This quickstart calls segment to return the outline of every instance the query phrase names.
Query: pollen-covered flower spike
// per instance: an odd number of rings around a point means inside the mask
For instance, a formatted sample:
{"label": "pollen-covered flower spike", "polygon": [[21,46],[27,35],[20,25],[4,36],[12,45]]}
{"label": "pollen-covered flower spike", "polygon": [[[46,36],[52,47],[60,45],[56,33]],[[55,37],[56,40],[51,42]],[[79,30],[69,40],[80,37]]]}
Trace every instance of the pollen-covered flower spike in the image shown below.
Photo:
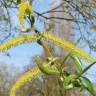
{"label": "pollen-covered flower spike", "polygon": [[33,12],[33,10],[31,6],[28,1],[24,1],[26,2],[21,2],[19,5],[18,14],[19,12],[18,16],[19,14],[19,18],[21,27],[21,31],[24,31],[22,32],[26,31],[26,29],[24,25],[25,16],[30,16]]}

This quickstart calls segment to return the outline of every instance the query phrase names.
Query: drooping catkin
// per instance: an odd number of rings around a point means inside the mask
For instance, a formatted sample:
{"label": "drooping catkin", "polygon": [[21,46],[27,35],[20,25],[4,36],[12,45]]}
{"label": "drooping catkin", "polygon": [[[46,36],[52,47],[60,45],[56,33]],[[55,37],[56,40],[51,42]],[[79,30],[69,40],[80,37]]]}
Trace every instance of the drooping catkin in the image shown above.
{"label": "drooping catkin", "polygon": [[13,86],[10,93],[10,96],[17,96],[15,95],[17,90],[22,86],[28,82],[33,79],[36,79],[41,73],[41,72],[38,67],[36,67],[31,70],[22,75],[16,82]]}
{"label": "drooping catkin", "polygon": [[58,46],[62,48],[66,49],[70,52],[74,52],[75,53],[80,57],[81,57],[86,60],[90,62],[93,62],[94,61],[92,57],[81,49],[82,48],[79,48],[73,44],[69,41],[64,39],[58,38],[60,37],[54,36],[52,33],[46,32],[44,33],[43,34],[44,38],[52,43],[53,43]]}
{"label": "drooping catkin", "polygon": [[3,52],[11,48],[12,47],[22,44],[34,41],[38,40],[36,39],[38,38],[34,35],[22,35],[20,36],[19,36],[13,39],[11,39],[0,45],[0,51]]}
{"label": "drooping catkin", "polygon": [[[60,73],[59,72],[57,68],[56,69],[55,65],[51,66],[48,65],[50,64],[47,64],[43,63],[41,59],[39,57],[39,56],[35,58],[36,60],[36,64],[37,62],[38,67],[33,68],[29,71],[23,74],[16,82],[13,86],[10,93],[10,96],[17,96],[15,95],[18,89],[31,80],[33,80],[39,77],[42,73],[46,74],[47,73],[51,75],[55,75]],[[41,64],[42,62],[43,64],[44,65]],[[54,59],[55,61],[55,58]]]}
{"label": "drooping catkin", "polygon": [[21,2],[19,5],[18,13],[19,11],[18,16],[19,14],[19,19],[21,26],[21,31],[25,29],[24,26],[24,24],[25,16],[29,15],[28,16],[33,13],[33,10],[31,6],[28,1],[24,2]]}

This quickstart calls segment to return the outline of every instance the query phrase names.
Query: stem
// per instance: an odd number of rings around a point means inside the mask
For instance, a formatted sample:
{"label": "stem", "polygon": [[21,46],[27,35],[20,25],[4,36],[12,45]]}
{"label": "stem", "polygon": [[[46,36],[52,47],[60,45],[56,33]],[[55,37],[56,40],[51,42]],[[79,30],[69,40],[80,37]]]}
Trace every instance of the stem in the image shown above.
{"label": "stem", "polygon": [[[41,39],[40,37],[37,41],[38,44],[42,46],[48,56],[53,57],[51,52],[48,46],[41,41]],[[36,34],[38,35],[36,36],[41,36],[42,38],[42,34],[36,29],[34,29]]]}
{"label": "stem", "polygon": [[64,65],[70,55],[70,52],[64,59],[61,63],[61,67],[62,69],[63,63]]}

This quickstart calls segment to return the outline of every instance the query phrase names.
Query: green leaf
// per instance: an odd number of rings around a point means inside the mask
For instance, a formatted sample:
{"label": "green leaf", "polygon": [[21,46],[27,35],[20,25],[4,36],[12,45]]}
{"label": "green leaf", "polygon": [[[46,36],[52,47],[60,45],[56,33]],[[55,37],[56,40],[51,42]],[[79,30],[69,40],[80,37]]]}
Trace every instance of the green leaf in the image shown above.
{"label": "green leaf", "polygon": [[17,3],[20,4],[21,2],[21,0],[17,0]]}
{"label": "green leaf", "polygon": [[50,65],[50,63],[51,63],[56,59],[54,58],[53,57],[54,60],[51,60],[48,64],[44,62],[43,61],[38,55],[35,59],[36,63],[41,71],[42,72],[48,75],[52,75],[60,73],[59,72],[57,67],[54,63],[54,65]]}
{"label": "green leaf", "polygon": [[82,84],[80,88],[80,92],[85,92],[86,90],[86,88],[84,84]]}
{"label": "green leaf", "polygon": [[76,67],[78,72],[82,72],[84,68],[83,67],[81,62],[77,56],[75,55],[77,54],[71,53],[70,56],[74,63]]}
{"label": "green leaf", "polygon": [[69,90],[67,89],[72,89],[74,87],[72,81],[75,77],[75,75],[71,75],[67,76],[64,76],[64,82],[63,80],[64,84],[63,82],[64,89]]}
{"label": "green leaf", "polygon": [[64,83],[65,88],[64,86],[64,89],[68,90],[73,88],[73,84],[71,83],[65,86],[65,84]]}
{"label": "green leaf", "polygon": [[81,87],[82,85],[82,81],[79,79],[81,78],[77,79],[74,79],[72,82],[75,88],[76,87]]}
{"label": "green leaf", "polygon": [[83,79],[85,84],[84,84],[87,90],[94,96],[96,96],[96,93],[93,86],[91,82],[88,78],[82,76]]}
{"label": "green leaf", "polygon": [[61,79],[63,82],[63,86],[65,90],[68,90],[73,88],[76,87],[80,88],[82,85],[82,81],[79,79],[81,78],[77,79],[76,80],[76,75],[72,75],[74,74],[70,75],[66,76],[68,75],[65,76],[65,73],[61,78]]}

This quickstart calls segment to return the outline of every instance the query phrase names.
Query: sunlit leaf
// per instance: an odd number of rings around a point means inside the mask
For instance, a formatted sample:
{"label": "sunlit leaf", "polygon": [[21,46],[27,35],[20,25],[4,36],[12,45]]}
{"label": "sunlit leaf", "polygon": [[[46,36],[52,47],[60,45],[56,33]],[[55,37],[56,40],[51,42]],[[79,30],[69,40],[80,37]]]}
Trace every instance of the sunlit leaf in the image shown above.
{"label": "sunlit leaf", "polygon": [[71,59],[72,58],[74,63],[76,67],[78,72],[82,72],[84,68],[83,67],[81,62],[77,56],[75,55],[77,54],[71,53],[70,54]]}
{"label": "sunlit leaf", "polygon": [[[53,62],[50,62],[55,60],[55,58],[52,59],[49,63],[45,62],[43,62],[43,61],[39,56],[35,58],[36,63],[41,71],[46,74],[48,75],[52,75],[60,73],[59,72],[57,67],[55,64],[53,65],[48,64]],[[46,65],[46,63],[47,63],[47,64]]]}
{"label": "sunlit leaf", "polygon": [[74,87],[72,82],[70,82],[74,79],[74,75],[70,75],[68,76],[64,76],[64,80],[63,83],[64,89],[69,90],[67,89],[72,89]]}
{"label": "sunlit leaf", "polygon": [[87,90],[94,96],[96,96],[96,91],[94,89],[93,85],[89,79],[87,78],[82,76],[83,79],[85,84],[84,84]]}

